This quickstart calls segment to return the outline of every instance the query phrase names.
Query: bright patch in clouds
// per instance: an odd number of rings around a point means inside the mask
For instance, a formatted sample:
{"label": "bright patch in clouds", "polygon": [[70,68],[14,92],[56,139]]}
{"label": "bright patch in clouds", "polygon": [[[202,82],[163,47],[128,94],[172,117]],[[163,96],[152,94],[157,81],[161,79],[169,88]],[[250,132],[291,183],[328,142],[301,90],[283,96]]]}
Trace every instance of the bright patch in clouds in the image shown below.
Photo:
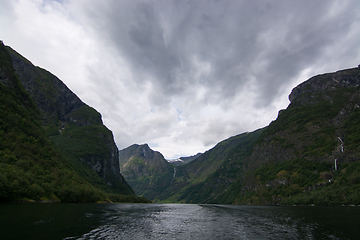
{"label": "bright patch in clouds", "polygon": [[65,0],[61,1],[43,0],[3,0],[0,5],[0,37],[3,41],[35,64],[55,74],[75,93],[85,102],[96,109],[102,114],[105,125],[113,131],[118,148],[122,149],[134,143],[148,143],[150,147],[164,154],[166,158],[192,155],[207,150],[219,142],[231,136],[264,127],[276,118],[278,111],[289,104],[287,97],[295,86],[314,75],[357,66],[360,62],[360,3],[356,0],[307,0],[259,1],[245,0],[213,1],[209,0],[189,1],[106,0]]}

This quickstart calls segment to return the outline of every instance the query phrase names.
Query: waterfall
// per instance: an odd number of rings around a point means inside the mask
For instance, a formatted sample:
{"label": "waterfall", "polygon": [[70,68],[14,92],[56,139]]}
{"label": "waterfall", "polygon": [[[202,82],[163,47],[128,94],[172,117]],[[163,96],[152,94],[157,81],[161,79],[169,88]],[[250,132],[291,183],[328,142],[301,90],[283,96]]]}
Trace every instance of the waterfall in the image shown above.
{"label": "waterfall", "polygon": [[176,173],[176,168],[174,168],[173,179],[171,181],[171,185],[174,179],[175,179]]}
{"label": "waterfall", "polygon": [[[340,150],[342,154],[344,151],[344,145],[343,147],[344,142],[343,141],[339,136],[338,139],[340,141],[341,145],[340,144],[341,150]],[[334,165],[336,171],[337,169],[337,159],[335,159],[335,164],[334,162],[335,167]]]}
{"label": "waterfall", "polygon": [[345,151],[344,150],[343,146],[343,142],[341,138],[339,136],[338,139],[341,143],[341,152]]}
{"label": "waterfall", "polygon": [[337,159],[335,159],[335,170],[337,170]]}

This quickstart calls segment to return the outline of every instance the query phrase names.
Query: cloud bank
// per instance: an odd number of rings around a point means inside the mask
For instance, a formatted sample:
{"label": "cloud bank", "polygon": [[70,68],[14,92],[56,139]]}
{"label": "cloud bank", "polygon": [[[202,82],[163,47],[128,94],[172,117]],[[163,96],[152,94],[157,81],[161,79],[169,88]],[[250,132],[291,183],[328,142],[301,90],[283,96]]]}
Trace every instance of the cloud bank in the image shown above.
{"label": "cloud bank", "polygon": [[289,104],[287,97],[293,87],[314,75],[357,66],[360,62],[360,4],[358,0],[330,1],[314,0],[297,1],[293,0],[273,1],[227,0],[169,1],[65,0],[61,1],[41,0],[2,0],[0,11],[0,25],[1,39],[34,63],[52,72],[68,85],[82,100],[102,113],[104,124],[113,131],[118,148],[122,149],[134,143],[148,143],[150,147],[164,154],[166,158],[192,155],[207,150],[220,141],[234,135],[263,127],[276,118],[278,111]]}

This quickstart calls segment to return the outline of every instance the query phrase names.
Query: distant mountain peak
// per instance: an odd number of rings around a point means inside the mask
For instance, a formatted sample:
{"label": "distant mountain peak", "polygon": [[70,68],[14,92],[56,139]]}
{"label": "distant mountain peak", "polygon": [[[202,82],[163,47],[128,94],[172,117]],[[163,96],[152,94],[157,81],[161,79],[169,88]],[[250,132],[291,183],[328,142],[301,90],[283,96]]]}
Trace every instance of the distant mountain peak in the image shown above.
{"label": "distant mountain peak", "polygon": [[134,144],[124,149],[120,150],[119,154],[120,168],[121,173],[134,190],[136,194],[151,199],[155,198],[160,192],[153,189],[163,189],[160,187],[170,185],[173,174],[173,166],[165,160],[164,156],[159,152],[152,150],[147,144],[137,145],[139,144]]}
{"label": "distant mountain peak", "polygon": [[175,159],[167,159],[167,161],[176,166],[184,165],[189,163],[196,159],[201,155],[203,154],[201,153],[197,153],[197,154],[192,156],[186,157],[182,157]]}

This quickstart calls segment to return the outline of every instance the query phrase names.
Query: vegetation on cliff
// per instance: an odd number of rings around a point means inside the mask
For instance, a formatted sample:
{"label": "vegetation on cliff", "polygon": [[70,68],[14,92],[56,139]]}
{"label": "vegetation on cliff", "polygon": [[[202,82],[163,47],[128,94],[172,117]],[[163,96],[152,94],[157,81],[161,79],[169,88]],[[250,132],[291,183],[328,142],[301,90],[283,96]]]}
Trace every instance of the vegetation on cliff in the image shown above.
{"label": "vegetation on cliff", "polygon": [[360,178],[359,166],[360,148],[358,144],[360,137],[359,131],[360,75],[360,68],[353,68],[332,73],[320,75],[314,77],[296,87],[290,96],[291,102],[287,109],[281,112],[276,120],[269,125],[257,143],[257,149],[248,160],[249,169],[244,174],[244,183],[235,202],[240,203],[265,204],[306,204],[327,205],[360,204],[360,186],[358,182]]}
{"label": "vegetation on cliff", "polygon": [[[137,197],[130,191],[125,189],[122,194],[103,188],[101,184],[96,185],[82,174],[78,173],[78,168],[74,162],[70,161],[54,147],[53,143],[48,137],[42,125],[45,122],[40,118],[45,115],[41,113],[30,95],[24,88],[14,69],[11,57],[1,41],[0,48],[0,201],[39,201],[60,202],[96,202],[101,201],[138,202],[148,201],[146,199]],[[109,138],[109,130],[101,130],[106,133]],[[76,135],[75,132],[72,136],[83,137],[83,135]],[[95,173],[96,180],[101,179]],[[89,110],[83,109],[81,111],[89,112]],[[65,131],[71,132],[71,127]],[[55,135],[60,136],[58,130]],[[73,147],[77,148],[75,143]]]}
{"label": "vegetation on cliff", "polygon": [[11,57],[15,71],[25,89],[30,95],[38,109],[40,110],[41,122],[45,130],[47,135],[55,144],[55,148],[63,154],[72,164],[77,173],[93,185],[112,193],[125,194],[135,194],[120,173],[118,158],[118,151],[113,138],[112,132],[104,126],[101,118],[101,114],[81,101],[61,80],[49,72],[41,68],[35,66],[15,51],[9,47],[6,47]]}
{"label": "vegetation on cliff", "polygon": [[243,204],[264,204],[307,205],[360,205],[360,162],[354,162],[347,164],[339,164],[335,172],[334,165],[323,161],[314,161],[302,159],[295,159],[297,160],[280,162],[276,164],[271,164],[258,168],[253,173],[256,177],[258,186],[256,190],[249,191],[242,195],[238,196],[235,202]]}

